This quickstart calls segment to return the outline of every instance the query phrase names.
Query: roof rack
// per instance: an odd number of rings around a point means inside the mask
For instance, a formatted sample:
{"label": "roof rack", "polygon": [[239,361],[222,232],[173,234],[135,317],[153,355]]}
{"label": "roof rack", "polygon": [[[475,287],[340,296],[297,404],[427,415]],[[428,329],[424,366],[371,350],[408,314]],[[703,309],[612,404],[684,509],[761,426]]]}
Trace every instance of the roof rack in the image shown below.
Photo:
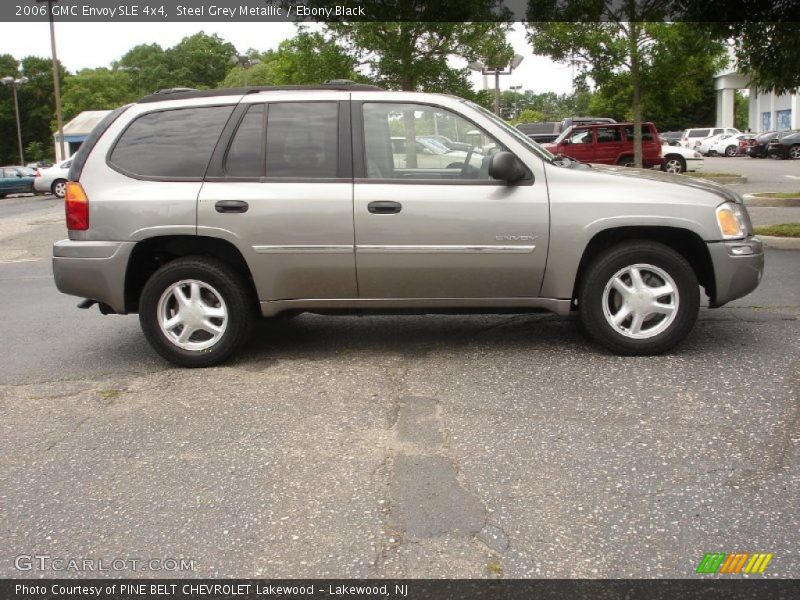
{"label": "roof rack", "polygon": [[137,103],[148,103],[162,101],[166,99],[172,100],[233,95],[243,95],[267,91],[302,91],[323,90],[346,91],[384,91],[384,89],[374,85],[362,84],[343,79],[335,79],[322,84],[306,85],[253,86],[249,87],[225,88],[206,90],[200,90],[182,87],[162,89],[140,99]]}

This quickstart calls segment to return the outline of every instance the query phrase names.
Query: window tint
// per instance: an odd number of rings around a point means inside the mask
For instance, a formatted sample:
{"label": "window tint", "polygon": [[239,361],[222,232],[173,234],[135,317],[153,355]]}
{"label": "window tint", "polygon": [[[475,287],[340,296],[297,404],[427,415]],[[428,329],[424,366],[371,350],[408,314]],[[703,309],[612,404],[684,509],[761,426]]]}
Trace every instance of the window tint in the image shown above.
{"label": "window tint", "polygon": [[693,129],[688,131],[687,137],[709,137],[710,133],[709,129]]}
{"label": "window tint", "polygon": [[306,103],[278,103],[270,104],[268,109],[266,171],[268,177],[318,178],[335,178],[338,174],[338,105],[334,102],[308,102]]}
{"label": "window tint", "polygon": [[224,126],[233,109],[233,106],[176,109],[144,114],[136,119],[125,131],[116,143],[109,161],[117,167],[133,174],[147,177],[187,179],[203,178],[209,159]]}
{"label": "window tint", "polygon": [[622,138],[620,128],[616,127],[603,127],[596,129],[597,143],[604,143],[621,142]]}
{"label": "window tint", "polygon": [[[504,148],[493,138],[462,117],[438,107],[411,104],[365,103],[363,109],[366,176],[371,179],[421,179],[428,180],[489,179],[488,166],[491,155]],[[459,144],[459,150],[451,150],[431,136],[445,136]]]}
{"label": "window tint", "polygon": [[[642,141],[652,141],[653,139],[652,129],[647,124],[642,124],[641,128],[642,136]],[[634,127],[631,125],[626,127],[626,136],[629,142],[633,142],[634,138]]]}
{"label": "window tint", "polygon": [[238,127],[228,151],[225,164],[225,170],[228,175],[236,177],[259,177],[264,175],[264,156],[263,152],[264,144],[263,134],[265,129],[264,124],[265,105],[257,104],[250,107]]}

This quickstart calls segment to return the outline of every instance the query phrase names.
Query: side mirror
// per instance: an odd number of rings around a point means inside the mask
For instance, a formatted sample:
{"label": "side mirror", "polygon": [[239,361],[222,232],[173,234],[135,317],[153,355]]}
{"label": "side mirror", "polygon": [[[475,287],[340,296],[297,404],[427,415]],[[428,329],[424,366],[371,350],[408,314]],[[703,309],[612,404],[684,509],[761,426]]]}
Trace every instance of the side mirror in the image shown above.
{"label": "side mirror", "polygon": [[562,141],[563,144],[568,145],[572,143],[571,139],[567,138]]}
{"label": "side mirror", "polygon": [[518,158],[509,152],[504,151],[500,151],[491,156],[489,166],[489,174],[492,178],[504,181],[510,185],[524,179],[527,175],[527,171],[525,167]]}

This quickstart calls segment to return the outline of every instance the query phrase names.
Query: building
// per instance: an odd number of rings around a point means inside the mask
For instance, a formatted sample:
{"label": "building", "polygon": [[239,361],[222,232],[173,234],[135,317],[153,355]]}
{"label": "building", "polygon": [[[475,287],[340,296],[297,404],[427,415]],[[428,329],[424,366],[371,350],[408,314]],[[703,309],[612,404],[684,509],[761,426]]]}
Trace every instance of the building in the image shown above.
{"label": "building", "polygon": [[64,125],[65,156],[61,155],[58,131],[54,135],[54,139],[56,159],[56,164],[73,155],[80,147],[94,127],[111,111],[105,110],[100,111],[85,111],[79,114],[70,121]]}
{"label": "building", "polygon": [[734,68],[729,68],[722,71],[715,76],[714,86],[717,92],[716,127],[734,127],[734,98],[736,90],[749,89],[749,107],[748,126],[751,131],[756,132],[773,130],[800,129],[800,87],[793,93],[778,95],[772,92],[765,92],[759,93],[756,88],[750,86],[749,79]]}

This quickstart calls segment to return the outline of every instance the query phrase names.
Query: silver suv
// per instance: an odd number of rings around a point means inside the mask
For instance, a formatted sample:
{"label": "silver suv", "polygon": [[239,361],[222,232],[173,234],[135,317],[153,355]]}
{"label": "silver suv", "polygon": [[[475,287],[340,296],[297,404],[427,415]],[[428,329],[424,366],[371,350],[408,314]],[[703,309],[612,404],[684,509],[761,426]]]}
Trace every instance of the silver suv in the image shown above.
{"label": "silver suv", "polygon": [[[701,285],[713,308],[745,295],[759,285],[764,254],[740,197],[721,186],[671,175],[623,168],[591,166],[554,156],[483,108],[453,96],[399,92],[340,82],[323,86],[202,91],[166,90],[114,111],[91,134],[72,162],[66,200],[68,238],[53,245],[55,283],[62,292],[86,298],[79,306],[98,304],[102,313],[138,313],[146,339],[165,359],[187,368],[213,365],[229,357],[245,340],[255,317],[285,313],[366,310],[474,311],[547,310],[564,316],[577,311],[589,335],[614,352],[630,356],[666,352],[688,335],[698,315]],[[459,160],[432,163],[419,153],[417,140],[442,135],[470,149],[453,153]],[[399,154],[396,138],[406,139]]]}

